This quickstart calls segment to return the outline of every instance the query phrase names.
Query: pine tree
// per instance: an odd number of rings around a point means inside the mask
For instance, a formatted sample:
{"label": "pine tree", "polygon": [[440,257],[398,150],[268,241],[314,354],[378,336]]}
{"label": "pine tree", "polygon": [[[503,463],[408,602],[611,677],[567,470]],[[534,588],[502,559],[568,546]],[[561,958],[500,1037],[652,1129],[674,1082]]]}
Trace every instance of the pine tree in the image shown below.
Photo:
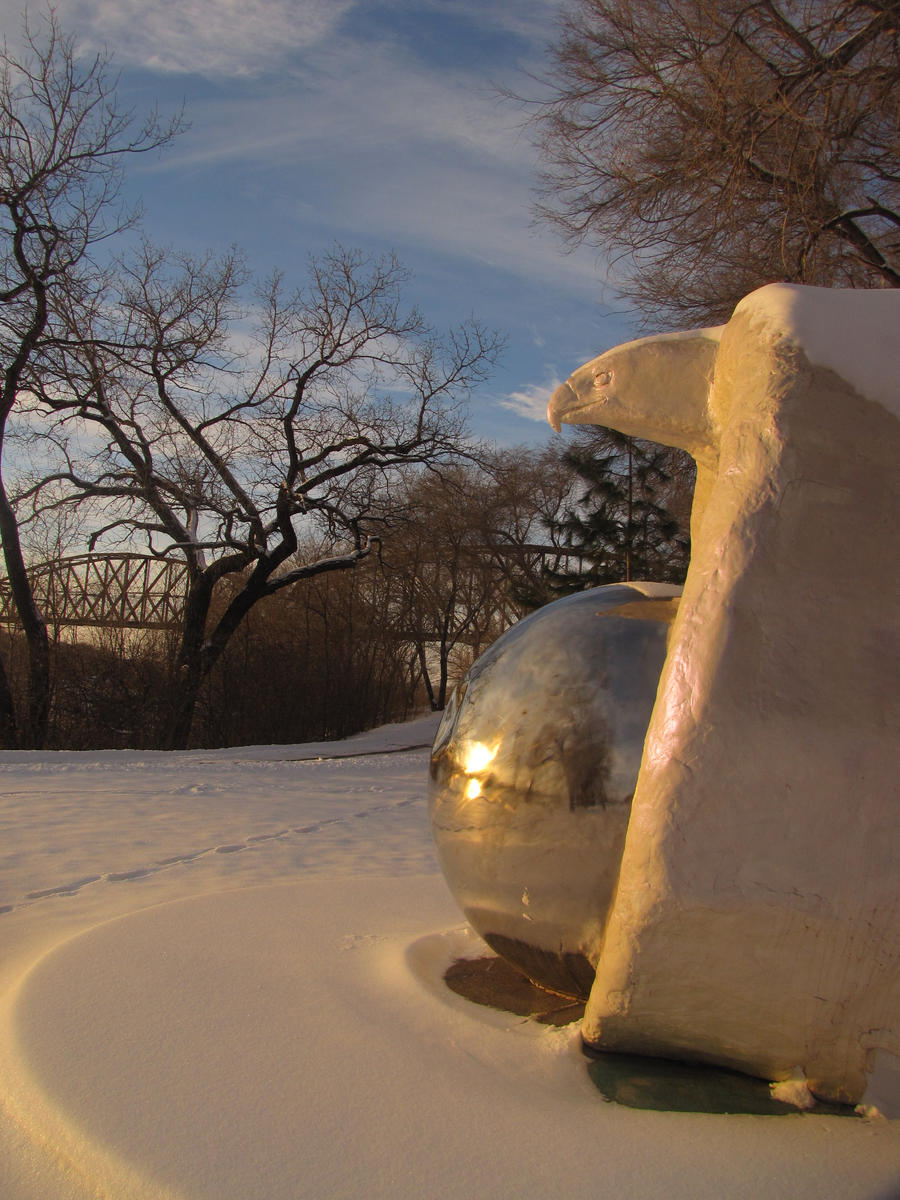
{"label": "pine tree", "polygon": [[574,570],[547,570],[544,576],[553,595],[567,594],[603,584],[633,580],[683,582],[690,557],[688,518],[694,477],[692,461],[684,452],[604,429],[582,434],[561,456],[576,477],[574,502],[565,506],[560,518],[546,522],[554,541],[569,548],[581,564]]}

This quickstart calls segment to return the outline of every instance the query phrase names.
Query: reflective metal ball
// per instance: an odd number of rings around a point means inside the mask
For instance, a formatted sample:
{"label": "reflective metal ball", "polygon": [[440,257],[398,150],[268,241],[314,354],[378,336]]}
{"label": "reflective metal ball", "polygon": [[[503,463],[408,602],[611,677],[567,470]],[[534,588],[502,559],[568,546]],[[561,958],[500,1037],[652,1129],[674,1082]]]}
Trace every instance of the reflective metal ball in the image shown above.
{"label": "reflective metal ball", "polygon": [[437,732],[431,756],[430,818],[440,863],[449,886],[471,925],[496,952],[540,985],[567,995],[586,997],[592,984],[606,918],[613,898],[644,741],[666,651],[667,634],[682,589],[669,585],[629,582],[578,593],[539,609],[506,632],[475,662],[449,703]]}

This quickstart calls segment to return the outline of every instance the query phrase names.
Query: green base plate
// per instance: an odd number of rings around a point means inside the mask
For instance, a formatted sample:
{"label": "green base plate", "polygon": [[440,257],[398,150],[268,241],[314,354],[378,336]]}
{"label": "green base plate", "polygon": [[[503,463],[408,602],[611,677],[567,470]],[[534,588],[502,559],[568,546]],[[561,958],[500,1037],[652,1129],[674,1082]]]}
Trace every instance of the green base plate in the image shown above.
{"label": "green base plate", "polygon": [[593,1083],[606,1100],[628,1107],[656,1111],[777,1116],[820,1115],[857,1116],[853,1107],[818,1101],[813,1109],[803,1110],[772,1097],[769,1084],[762,1080],[736,1072],[701,1064],[684,1063],[635,1055],[599,1052],[585,1045],[584,1051],[589,1060],[588,1073]]}

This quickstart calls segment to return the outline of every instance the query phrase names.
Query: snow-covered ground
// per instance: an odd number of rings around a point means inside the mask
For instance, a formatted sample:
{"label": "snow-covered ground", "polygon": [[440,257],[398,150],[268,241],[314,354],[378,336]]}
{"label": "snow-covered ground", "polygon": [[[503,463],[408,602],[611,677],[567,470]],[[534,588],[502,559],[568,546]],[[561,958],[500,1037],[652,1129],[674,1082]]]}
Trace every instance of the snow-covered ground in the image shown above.
{"label": "snow-covered ground", "polygon": [[4,1200],[163,1200],[299,1200],[304,1197],[594,1197],[735,1200],[886,1200],[900,1195],[900,1120],[857,1120],[802,1114],[776,1118],[648,1112],[605,1103],[588,1079],[575,1025],[556,1030],[470,1003],[447,990],[441,975],[451,959],[479,953],[436,868],[426,816],[427,749],[435,729],[432,717],[327,745],[163,754],[0,754],[0,1197]]}

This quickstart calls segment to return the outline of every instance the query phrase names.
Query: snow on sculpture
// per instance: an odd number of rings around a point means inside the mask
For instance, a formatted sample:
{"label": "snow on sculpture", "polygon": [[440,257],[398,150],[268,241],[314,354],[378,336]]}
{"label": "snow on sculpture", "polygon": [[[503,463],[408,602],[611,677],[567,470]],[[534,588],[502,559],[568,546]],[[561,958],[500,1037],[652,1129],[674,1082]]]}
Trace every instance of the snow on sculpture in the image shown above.
{"label": "snow on sculpture", "polygon": [[612,903],[644,740],[666,651],[666,640],[681,588],[659,583],[632,583],[594,588],[548,604],[507,630],[475,663],[446,708],[431,751],[430,821],[443,873],[470,924],[494,950],[537,983],[564,994],[587,998],[592,984],[607,914]]}
{"label": "snow on sculpture", "polygon": [[746,297],[721,329],[643,339],[612,350],[578,369],[550,401],[549,421],[598,424],[686,449],[698,462],[698,483],[692,520],[692,558],[648,731],[618,881],[582,1031],[598,1047],[711,1061],[779,1081],[802,1069],[814,1095],[857,1102],[878,1057],[895,1066],[900,1060],[900,688],[897,585],[900,580],[900,291],[867,292],[770,285]]}

